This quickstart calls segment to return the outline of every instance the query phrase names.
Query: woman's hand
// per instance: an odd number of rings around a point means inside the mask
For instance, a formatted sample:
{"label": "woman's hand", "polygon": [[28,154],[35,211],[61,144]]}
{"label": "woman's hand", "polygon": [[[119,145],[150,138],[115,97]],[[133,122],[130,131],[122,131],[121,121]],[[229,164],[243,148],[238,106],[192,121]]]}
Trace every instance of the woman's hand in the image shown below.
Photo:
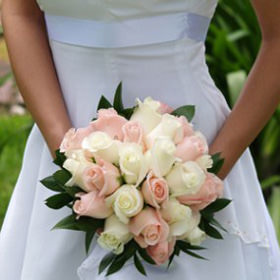
{"label": "woman's hand", "polygon": [[280,81],[279,77],[280,69],[280,1],[274,0],[252,0],[252,2],[258,17],[262,32],[262,44],[257,58],[238,100],[227,119],[223,125],[215,139],[210,146],[210,153],[213,154],[217,152],[221,152],[221,156],[225,158],[225,162],[218,175],[222,180],[226,177],[235,163],[244,151],[253,141],[274,113],[280,101]]}
{"label": "woman's hand", "polygon": [[64,101],[56,74],[52,57],[48,42],[45,24],[43,14],[39,8],[35,0],[4,0],[2,4],[1,17],[10,60],[17,84],[27,107],[38,126],[47,143],[52,156],[55,157],[54,153],[61,141],[64,134],[71,126],[71,124]]}

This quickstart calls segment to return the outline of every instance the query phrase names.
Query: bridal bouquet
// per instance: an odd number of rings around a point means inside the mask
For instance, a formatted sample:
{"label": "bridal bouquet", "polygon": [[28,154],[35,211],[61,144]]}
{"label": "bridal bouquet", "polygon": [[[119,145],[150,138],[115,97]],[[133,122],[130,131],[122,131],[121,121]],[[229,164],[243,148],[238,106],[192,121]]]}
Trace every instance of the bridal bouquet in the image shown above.
{"label": "bridal bouquet", "polygon": [[42,185],[57,193],[46,200],[47,207],[58,209],[65,206],[71,208],[72,214],[57,223],[54,228],[85,231],[85,245],[88,252],[93,236],[97,234],[97,243],[109,251],[99,264],[99,274],[107,269],[107,275],[114,273],[122,268],[126,261],[132,258],[138,271],[146,275],[142,260],[157,266],[166,263],[171,264],[175,255],[179,256],[181,251],[194,257],[206,259],[193,251],[206,249],[200,245],[207,236],[219,239],[224,238],[216,228],[226,231],[214,217],[215,213],[228,205],[230,200],[223,198],[223,182],[216,175],[223,163],[219,153],[210,156],[206,139],[202,133],[195,130],[191,121],[196,107],[190,105],[184,106],[174,110],[167,105],[148,97],[142,101],[137,98],[137,105],[132,108],[124,108],[122,101],[122,85],[120,81],[112,104],[102,95],[98,107],[97,118],[92,120],[86,128],[71,128],[65,135],[58,150],[54,163],[62,167],[52,175],[41,180]]}

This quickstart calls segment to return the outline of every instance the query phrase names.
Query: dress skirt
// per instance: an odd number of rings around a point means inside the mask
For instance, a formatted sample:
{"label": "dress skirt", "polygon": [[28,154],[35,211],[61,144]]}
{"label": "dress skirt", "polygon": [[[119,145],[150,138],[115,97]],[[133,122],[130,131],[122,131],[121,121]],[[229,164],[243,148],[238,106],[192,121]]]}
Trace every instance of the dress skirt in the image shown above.
{"label": "dress skirt", "polygon": [[[174,258],[174,262],[167,272],[166,267],[154,267],[145,263],[148,278],[138,273],[130,260],[121,271],[106,278],[103,274],[98,275],[98,263],[106,252],[97,245],[95,238],[88,256],[84,252],[84,233],[65,230],[49,230],[61,219],[72,211],[68,207],[58,210],[52,210],[45,205],[44,200],[54,193],[45,187],[38,181],[59,169],[54,164],[45,141],[38,127],[35,123],[28,138],[23,158],[22,166],[6,215],[0,236],[0,279],[11,280],[132,280],[145,279],[162,280],[166,279],[179,280],[183,279],[198,280],[280,280],[280,253],[275,231],[272,221],[267,209],[249,147],[244,151],[224,181],[224,197],[234,200],[229,206],[216,214],[217,219],[229,232],[222,232],[224,240],[208,238],[201,245],[207,249],[200,253],[210,261],[200,260],[184,254]],[[49,40],[58,77],[69,115],[74,127],[84,127],[95,116],[97,104],[102,93],[111,101],[118,83],[122,80],[124,105],[129,106],[133,105],[137,96],[141,99],[149,96],[162,101],[175,108],[185,104],[192,104],[196,106],[196,114],[193,120],[194,128],[204,133],[209,144],[213,141],[216,135],[231,111],[223,95],[215,85],[209,73],[205,60],[205,47],[203,43],[184,38],[179,40],[140,46],[133,46],[110,49],[104,48],[86,47]]]}

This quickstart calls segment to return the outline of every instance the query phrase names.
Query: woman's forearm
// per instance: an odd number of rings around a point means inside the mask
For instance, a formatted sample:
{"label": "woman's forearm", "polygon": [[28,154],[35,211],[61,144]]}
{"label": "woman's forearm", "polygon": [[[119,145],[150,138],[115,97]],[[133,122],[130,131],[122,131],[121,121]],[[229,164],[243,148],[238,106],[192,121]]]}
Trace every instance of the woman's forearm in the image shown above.
{"label": "woman's forearm", "polygon": [[11,64],[17,84],[27,107],[45,139],[53,157],[55,149],[57,149],[64,134],[71,126],[71,124],[64,101],[56,74],[51,54],[46,35],[44,23],[42,15],[32,13],[26,10],[26,14],[18,12],[19,7],[14,7],[11,3],[14,1],[4,1],[1,15],[4,32]]}
{"label": "woman's forearm", "polygon": [[220,177],[224,179],[232,168],[235,163],[244,151],[252,142],[256,137],[275,111],[280,101],[280,80],[279,76],[280,70],[280,39],[263,41],[257,58],[239,98],[215,139],[210,146],[210,153],[213,154],[220,151],[222,156],[225,160],[224,164],[218,175]]}

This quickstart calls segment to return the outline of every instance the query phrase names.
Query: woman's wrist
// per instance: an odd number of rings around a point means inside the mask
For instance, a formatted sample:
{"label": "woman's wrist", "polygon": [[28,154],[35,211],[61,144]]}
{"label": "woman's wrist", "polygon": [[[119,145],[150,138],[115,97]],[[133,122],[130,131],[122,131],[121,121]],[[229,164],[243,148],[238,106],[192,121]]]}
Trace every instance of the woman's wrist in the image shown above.
{"label": "woman's wrist", "polygon": [[69,123],[60,124],[53,128],[48,130],[46,133],[46,141],[50,152],[54,160],[55,156],[55,151],[58,149],[65,134],[72,126],[70,122],[67,122]]}

